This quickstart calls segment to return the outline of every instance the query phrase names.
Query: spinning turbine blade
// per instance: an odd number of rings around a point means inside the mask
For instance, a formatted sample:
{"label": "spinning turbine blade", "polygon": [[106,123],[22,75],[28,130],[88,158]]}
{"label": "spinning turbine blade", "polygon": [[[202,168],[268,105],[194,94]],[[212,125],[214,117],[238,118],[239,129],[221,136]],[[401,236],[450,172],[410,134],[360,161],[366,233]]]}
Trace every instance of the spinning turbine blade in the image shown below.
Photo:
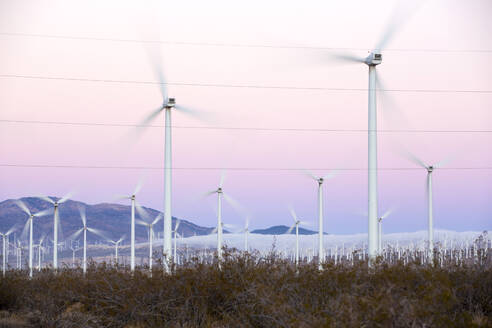
{"label": "spinning turbine blade", "polygon": [[26,222],[21,233],[21,239],[23,240],[27,239],[27,236],[29,228],[29,222],[31,219],[31,217],[29,217],[29,218]]}
{"label": "spinning turbine blade", "polygon": [[323,177],[324,180],[328,180],[333,178],[337,176],[339,173],[339,171],[335,170],[332,171],[325,175]]}
{"label": "spinning turbine blade", "polygon": [[142,220],[138,219],[135,219],[135,222],[136,224],[148,227],[151,225],[147,223]]}
{"label": "spinning turbine blade", "polygon": [[[417,10],[423,3],[424,1],[420,0],[414,1],[404,1],[400,0],[394,9],[390,18],[381,37],[377,43],[374,50],[378,51],[382,51],[391,40],[397,32],[399,32],[402,28],[413,15]],[[413,8],[408,7],[409,3]],[[404,8],[403,5],[408,5]]]}
{"label": "spinning turbine blade", "polygon": [[294,220],[294,222],[297,222],[297,217],[296,213],[292,207],[289,207],[289,210],[291,215]]}
{"label": "spinning turbine blade", "polygon": [[175,229],[173,230],[177,231],[179,227],[180,223],[180,220],[177,220],[175,225]]}
{"label": "spinning turbine blade", "polygon": [[56,203],[50,198],[45,196],[38,196],[35,198],[38,198],[42,200],[46,201],[52,204]]}
{"label": "spinning turbine blade", "polygon": [[221,174],[219,184],[219,188],[223,188],[224,180],[225,182],[226,175],[225,171],[221,171]]}
{"label": "spinning turbine blade", "polygon": [[244,213],[245,211],[245,210],[241,204],[230,196],[228,194],[224,193],[223,194],[224,198],[236,211],[240,213]]}
{"label": "spinning turbine blade", "polygon": [[331,53],[329,56],[330,58],[340,62],[351,63],[364,63],[365,59],[366,58],[359,57],[351,54],[345,53]]}
{"label": "spinning turbine blade", "polygon": [[81,229],[80,229],[76,231],[71,235],[69,237],[68,236],[66,240],[76,240],[77,237],[82,233],[83,229],[82,227]]}
{"label": "spinning turbine blade", "polygon": [[295,224],[289,228],[285,233],[286,234],[291,234],[296,225]]}
{"label": "spinning turbine blade", "polygon": [[86,226],[87,219],[86,218],[86,212],[84,207],[80,206],[78,206],[79,213],[84,227]]}
{"label": "spinning turbine blade", "polygon": [[107,236],[106,235],[103,231],[99,230],[100,229],[90,228],[88,226],[87,230],[99,236],[108,241],[111,239]]}
{"label": "spinning turbine blade", "polygon": [[61,204],[65,202],[70,198],[72,197],[74,193],[72,192],[67,193],[63,198],[62,198],[57,202],[60,204]]}
{"label": "spinning turbine blade", "polygon": [[381,217],[384,219],[390,215],[394,210],[394,208],[391,208],[387,210]]}
{"label": "spinning turbine blade", "polygon": [[408,151],[403,152],[403,154],[407,159],[416,164],[422,167],[423,168],[427,168],[427,166],[425,163],[412,153]]}
{"label": "spinning turbine blade", "polygon": [[158,215],[151,224],[153,225],[157,223],[161,218],[162,220],[162,213],[159,213]]}
{"label": "spinning turbine blade", "polygon": [[164,109],[164,106],[162,105],[153,111],[148,115],[147,115],[137,128],[139,132],[140,132],[150,124]]}
{"label": "spinning turbine blade", "polygon": [[42,211],[38,212],[35,214],[33,215],[36,217],[40,217],[48,215],[53,213],[54,212],[53,208],[50,208],[46,209]]}
{"label": "spinning turbine blade", "polygon": [[144,179],[140,178],[137,184],[133,193],[133,195],[137,195],[141,189],[143,185],[143,180]]}
{"label": "spinning turbine blade", "polygon": [[30,217],[31,213],[24,202],[21,200],[17,200],[16,199],[15,204],[28,215],[29,215]]}
{"label": "spinning turbine blade", "polygon": [[148,212],[135,200],[135,206],[136,210],[142,219],[144,219],[148,220],[150,216]]}
{"label": "spinning turbine blade", "polygon": [[315,180],[318,180],[318,177],[311,172],[312,171],[307,170],[303,170],[304,174],[309,177]]}

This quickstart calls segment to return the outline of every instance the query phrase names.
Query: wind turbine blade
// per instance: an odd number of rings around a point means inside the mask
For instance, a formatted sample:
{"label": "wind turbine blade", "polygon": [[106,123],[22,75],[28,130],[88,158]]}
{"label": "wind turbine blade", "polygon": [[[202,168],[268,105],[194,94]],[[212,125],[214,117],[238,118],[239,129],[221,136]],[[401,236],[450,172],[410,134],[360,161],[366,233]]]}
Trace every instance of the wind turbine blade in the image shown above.
{"label": "wind turbine blade", "polygon": [[222,223],[223,227],[231,230],[236,230],[237,227],[231,224],[227,224],[223,223],[223,225]]}
{"label": "wind turbine blade", "polygon": [[[158,42],[154,43],[145,43],[145,48],[148,59],[153,73],[155,77],[159,83],[159,88],[163,101],[167,101],[167,94],[165,74],[164,73],[161,46],[162,45]],[[155,34],[150,39],[160,40],[159,26],[154,26],[151,34]]]}
{"label": "wind turbine blade", "polygon": [[34,214],[35,217],[40,217],[48,215],[53,214],[54,211],[53,208],[50,207],[50,208],[43,210]]}
{"label": "wind turbine blade", "polygon": [[23,240],[27,239],[27,236],[29,228],[29,220],[31,219],[29,216],[29,218],[26,222],[23,228],[21,235],[21,239]]}
{"label": "wind turbine blade", "polygon": [[323,177],[324,180],[328,180],[333,178],[337,176],[340,172],[341,171],[335,170],[332,171],[325,175]]}
{"label": "wind turbine blade", "polygon": [[383,214],[381,218],[385,219],[387,217],[394,211],[394,208],[391,208],[389,209]]}
{"label": "wind turbine blade", "polygon": [[136,217],[135,222],[136,224],[141,225],[147,227],[149,227],[149,223],[145,222],[144,221],[137,218]]}
{"label": "wind turbine blade", "polygon": [[177,231],[179,227],[180,223],[180,220],[176,220],[175,227],[175,229],[173,230]]}
{"label": "wind turbine blade", "polygon": [[118,244],[124,240],[126,236],[127,235],[123,235],[116,243],[118,243]]}
{"label": "wind turbine blade", "polygon": [[210,191],[202,194],[201,197],[204,198],[216,193],[218,192],[215,190],[212,191]]}
{"label": "wind turbine blade", "polygon": [[336,61],[344,63],[363,63],[365,62],[365,58],[364,58],[347,53],[329,53],[329,58]]}
{"label": "wind turbine blade", "polygon": [[14,201],[17,206],[28,215],[29,215],[30,217],[31,213],[24,202],[21,200],[16,200]]}
{"label": "wind turbine blade", "polygon": [[78,208],[81,219],[84,227],[86,226],[87,222],[86,216],[86,212],[85,207],[83,207],[79,205]]}
{"label": "wind turbine blade", "polygon": [[223,186],[226,176],[226,174],[224,170],[222,170],[221,173],[219,184],[219,188],[223,188]]}
{"label": "wind turbine blade", "polygon": [[[400,31],[407,22],[413,15],[417,10],[423,3],[424,1],[420,0],[414,1],[404,1],[400,0],[395,7],[382,35],[375,47],[374,51],[382,51],[396,34],[396,33]],[[413,8],[409,7],[408,5],[413,6]],[[403,5],[407,5],[405,8]]]}
{"label": "wind turbine blade", "polygon": [[88,227],[87,229],[88,231],[97,235],[100,237],[101,237],[107,241],[110,241],[110,238],[102,231],[98,229]]}
{"label": "wind turbine blade", "polygon": [[232,197],[225,193],[223,193],[224,199],[238,212],[242,214],[245,213],[245,210],[243,206],[236,200],[232,198]]}
{"label": "wind turbine blade", "polygon": [[244,230],[247,231],[249,227],[250,219],[249,217],[246,217],[245,225]]}
{"label": "wind turbine blade", "polygon": [[308,170],[303,170],[303,173],[307,176],[317,181],[319,178],[310,171]]}
{"label": "wind turbine blade", "polygon": [[218,229],[216,226],[211,232],[210,234],[214,234],[217,233]]}
{"label": "wind turbine blade", "polygon": [[140,133],[141,131],[141,130],[147,127],[164,109],[164,106],[161,106],[159,107],[148,114],[141,122],[137,128]]}
{"label": "wind turbine blade", "polygon": [[289,206],[289,211],[295,223],[296,221],[297,223],[297,216],[295,211],[292,206]]}
{"label": "wind turbine blade", "polygon": [[295,224],[289,228],[284,234],[291,234],[294,228],[295,228]]}
{"label": "wind turbine blade", "polygon": [[77,237],[82,233],[83,229],[82,227],[81,229],[80,229],[76,231],[71,235],[69,237],[68,236],[66,240],[76,240]]}
{"label": "wind turbine blade", "polygon": [[141,189],[143,185],[143,178],[140,178],[137,184],[133,193],[133,195],[137,195]]}
{"label": "wind turbine blade", "polygon": [[423,168],[427,168],[427,165],[415,155],[407,150],[406,150],[402,152],[402,155],[410,161]]}
{"label": "wind turbine blade", "polygon": [[440,168],[444,167],[455,159],[455,156],[448,156],[448,157],[439,162],[432,167],[436,168]]}
{"label": "wind turbine blade", "polygon": [[162,213],[159,213],[152,223],[152,225],[156,224],[158,221],[162,219]]}
{"label": "wind turbine blade", "polygon": [[116,195],[113,199],[113,201],[122,200],[126,200],[131,198],[130,196],[120,195]]}
{"label": "wind turbine blade", "polygon": [[299,223],[300,225],[309,226],[309,227],[313,225],[312,224],[311,222],[303,221],[299,221]]}
{"label": "wind turbine blade", "polygon": [[52,204],[56,203],[51,199],[49,197],[43,196],[38,196],[35,198],[38,198],[42,200],[46,201]]}
{"label": "wind turbine blade", "polygon": [[67,193],[63,198],[62,198],[57,202],[60,204],[61,204],[65,202],[70,198],[72,197],[74,193],[72,192]]}
{"label": "wind turbine blade", "polygon": [[17,228],[18,224],[14,224],[5,234],[5,236],[7,236],[14,232]]}
{"label": "wind turbine blade", "polygon": [[137,212],[142,219],[148,220],[150,217],[149,213],[135,200],[135,207]]}

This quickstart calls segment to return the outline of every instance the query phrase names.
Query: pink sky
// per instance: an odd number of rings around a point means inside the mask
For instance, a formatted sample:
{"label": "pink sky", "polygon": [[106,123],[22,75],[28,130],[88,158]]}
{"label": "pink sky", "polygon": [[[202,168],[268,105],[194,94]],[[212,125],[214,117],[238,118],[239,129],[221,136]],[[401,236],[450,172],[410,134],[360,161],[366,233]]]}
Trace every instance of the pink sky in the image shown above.
{"label": "pink sky", "polygon": [[[371,49],[381,34],[396,2],[339,1],[328,4],[324,1],[250,1],[239,4],[228,1],[143,2],[139,1],[22,1],[2,1],[0,7],[0,34],[4,32],[103,38],[246,44],[302,45],[344,48]],[[491,1],[441,1],[426,1],[390,43],[378,71],[387,89],[492,90],[492,52],[459,52],[463,50],[492,50]],[[367,164],[367,134],[358,132],[206,130],[175,128],[173,132],[173,165],[178,168],[246,167],[251,168],[365,168]],[[176,112],[172,119],[175,126],[198,126],[333,129],[367,129],[367,92],[355,91],[245,89],[169,86],[169,92],[180,103],[205,111],[211,117],[206,123]],[[236,84],[338,88],[367,88],[367,67],[360,65],[340,65],[327,59],[329,51],[262,48],[175,45],[163,44],[162,49],[167,80],[173,82]],[[159,167],[163,165],[163,129],[151,128],[137,141],[129,142],[130,127],[118,127],[18,124],[3,122],[0,131],[1,164],[32,164]],[[0,77],[0,119],[135,124],[161,103],[157,86],[128,84],[38,80]],[[0,74],[118,80],[155,81],[144,48],[141,43],[74,40],[0,35]],[[108,202],[117,194],[131,193],[140,176],[146,177],[139,201],[146,206],[162,209],[162,170],[70,169],[0,167],[0,199],[42,194],[60,196],[70,190],[77,190],[76,199],[91,203]],[[384,129],[453,130],[492,130],[492,93],[447,93],[389,92],[391,102],[379,102],[379,128]],[[228,171],[224,188],[251,212],[253,227],[291,223],[286,206],[290,203],[305,220],[315,223],[316,185],[299,171]],[[492,229],[492,170],[448,170],[434,172],[435,222],[438,229],[469,230]],[[414,166],[394,151],[401,143],[427,162],[437,162],[450,156],[454,158],[447,167],[492,167],[490,148],[492,133],[379,133],[379,166],[387,168]],[[393,217],[385,226],[386,231],[412,231],[426,229],[424,190],[425,170],[415,171],[381,171],[379,178],[380,210],[398,206]],[[367,198],[366,171],[344,171],[325,185],[326,231],[338,233],[366,232],[366,219],[356,213],[365,211]],[[217,187],[220,170],[180,170],[174,172],[173,215],[212,227],[215,223],[214,199],[202,200],[201,194]],[[225,207],[225,222],[241,225],[244,220],[230,208]],[[455,52],[398,51],[394,49],[435,49]]]}

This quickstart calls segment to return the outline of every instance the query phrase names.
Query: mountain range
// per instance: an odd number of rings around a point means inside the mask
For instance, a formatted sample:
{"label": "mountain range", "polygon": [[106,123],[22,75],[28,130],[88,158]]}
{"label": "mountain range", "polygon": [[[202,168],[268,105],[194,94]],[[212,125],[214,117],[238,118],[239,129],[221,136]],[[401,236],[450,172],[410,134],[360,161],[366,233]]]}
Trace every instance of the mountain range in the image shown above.
{"label": "mountain range", "polygon": [[[86,203],[74,200],[68,200],[59,206],[59,214],[61,225],[60,241],[71,235],[82,227],[79,211],[79,207],[85,207],[88,227],[103,231],[107,237],[115,241],[125,235],[127,244],[130,234],[130,220],[131,206],[111,203],[103,203],[91,205]],[[0,202],[0,232],[7,232],[12,226],[16,226],[15,234],[18,239],[29,217],[17,205],[13,198]],[[34,219],[33,231],[35,243],[43,234],[52,240],[53,228],[53,214]],[[179,218],[181,222],[177,232],[184,237],[209,235],[213,232],[214,227],[203,227],[184,219]],[[46,201],[36,197],[25,197],[20,199],[24,202],[32,213],[52,208],[53,205]],[[251,233],[267,235],[278,235],[285,234],[290,227],[280,225],[251,231]],[[148,236],[147,228],[136,224],[136,242],[142,242],[147,240]],[[147,220],[151,221],[160,213],[156,210],[148,207],[143,207],[150,216]],[[101,240],[100,236],[88,232],[87,237],[90,243]],[[308,235],[318,233],[307,229],[299,228],[299,234]],[[162,235],[162,220],[153,231]],[[173,217],[173,228],[178,218]],[[57,197],[49,197],[54,200],[61,199]],[[295,229],[290,233],[295,234]],[[225,229],[223,233],[229,233]],[[136,217],[140,218],[137,212]]]}

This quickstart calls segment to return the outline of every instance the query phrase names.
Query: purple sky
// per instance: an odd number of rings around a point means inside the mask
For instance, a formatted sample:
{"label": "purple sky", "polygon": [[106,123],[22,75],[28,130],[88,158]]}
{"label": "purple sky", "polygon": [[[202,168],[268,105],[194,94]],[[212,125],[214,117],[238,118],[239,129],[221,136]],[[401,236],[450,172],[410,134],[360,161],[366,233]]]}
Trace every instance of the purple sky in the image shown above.
{"label": "purple sky", "polygon": [[[228,171],[224,189],[250,212],[252,227],[291,223],[287,208],[290,203],[304,220],[316,222],[316,183],[298,171],[272,170],[279,168],[367,168],[367,132],[220,130],[182,127],[237,127],[362,130],[367,128],[367,91],[297,90],[171,86],[168,92],[181,103],[206,112],[205,122],[176,112],[173,120],[173,145],[173,165],[177,168],[173,175],[173,215],[213,227],[215,199],[202,199],[202,194],[217,187],[221,170],[200,170],[183,168],[271,168],[265,171]],[[384,30],[396,2],[338,1],[250,1],[239,4],[228,1],[123,1],[18,1],[0,1],[0,33],[23,33],[111,39],[144,39],[170,41],[372,49]],[[389,44],[378,72],[387,90],[486,90],[490,92],[388,92],[377,100],[380,130],[492,130],[492,40],[491,1],[426,1]],[[209,46],[161,44],[167,80],[171,82],[367,89],[367,66],[341,64],[329,59],[330,50]],[[492,169],[458,169],[492,167],[491,132],[379,133],[379,167],[384,168],[411,168],[416,166],[397,153],[402,145],[430,164],[452,157],[446,169],[434,172],[435,225],[438,229],[467,230],[492,229]],[[132,127],[50,125],[0,122],[0,142],[1,164],[162,167],[163,163],[163,128],[149,128],[139,140],[131,140]],[[162,102],[156,85],[27,79],[0,76],[0,119],[9,120],[135,124]],[[143,44],[139,43],[0,35],[0,75],[21,75],[116,80],[155,81]],[[71,190],[77,191],[76,199],[91,203],[110,202],[116,194],[131,193],[140,176],[146,181],[139,198],[142,205],[163,209],[163,170],[24,168],[0,167],[0,199],[42,194],[61,196]],[[383,229],[388,232],[426,230],[425,170],[382,170],[379,174],[380,212],[394,206],[398,207]],[[347,170],[325,184],[325,231],[337,233],[366,232],[366,218],[359,214],[367,208],[367,171]],[[224,221],[241,226],[244,219],[225,204]],[[355,55],[365,56],[368,51],[354,50]],[[314,174],[327,174],[328,170],[316,170]],[[162,116],[156,124],[164,124]]]}

